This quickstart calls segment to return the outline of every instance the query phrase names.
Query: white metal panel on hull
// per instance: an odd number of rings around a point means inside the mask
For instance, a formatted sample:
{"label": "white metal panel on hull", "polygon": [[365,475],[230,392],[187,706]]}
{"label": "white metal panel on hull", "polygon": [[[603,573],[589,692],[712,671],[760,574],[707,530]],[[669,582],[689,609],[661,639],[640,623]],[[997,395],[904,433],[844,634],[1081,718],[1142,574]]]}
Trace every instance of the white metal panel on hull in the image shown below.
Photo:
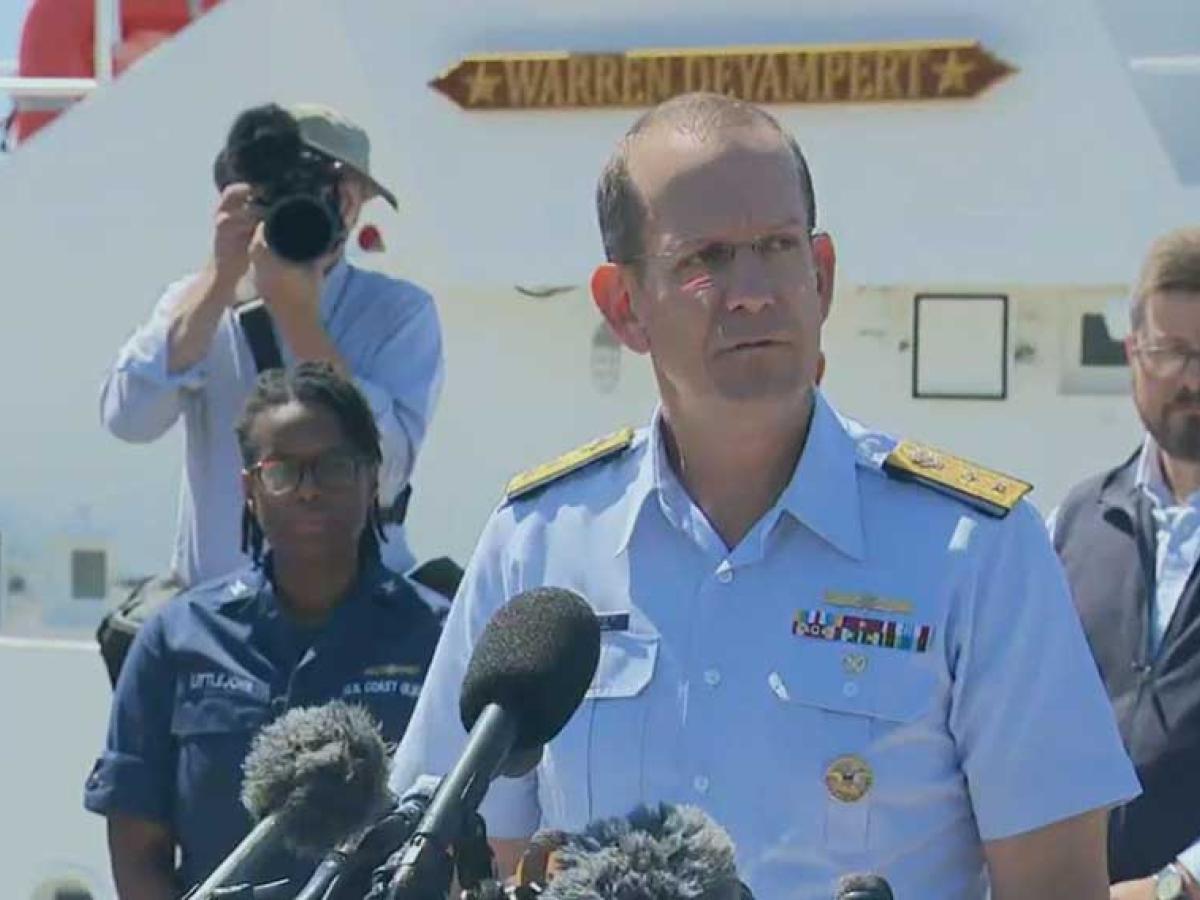
{"label": "white metal panel on hull", "polygon": [[51,900],[55,895],[47,889],[52,883],[68,881],[91,890],[94,900],[115,898],[108,864],[103,820],[82,810],[83,785],[102,741],[107,715],[108,683],[94,646],[80,643],[13,640],[0,636],[0,718],[4,723],[4,738],[0,742],[0,789],[3,836],[0,846],[0,893],[10,900]]}

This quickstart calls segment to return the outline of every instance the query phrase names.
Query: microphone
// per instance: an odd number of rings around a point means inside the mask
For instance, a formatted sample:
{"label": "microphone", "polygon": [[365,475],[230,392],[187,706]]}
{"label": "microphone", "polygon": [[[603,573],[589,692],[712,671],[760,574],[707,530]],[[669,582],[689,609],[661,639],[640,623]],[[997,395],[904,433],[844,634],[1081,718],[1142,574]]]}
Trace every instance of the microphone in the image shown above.
{"label": "microphone", "polygon": [[628,898],[653,898],[657,900],[753,900],[753,895],[739,879],[736,869],[734,844],[728,834],[698,807],[661,804],[651,807],[641,806],[626,818],[613,818],[591,823],[581,834],[552,836],[550,875],[541,893],[542,900],[624,900]]}
{"label": "microphone", "polygon": [[398,848],[410,839],[427,809],[440,780],[424,774],[406,791],[394,808],[366,830],[353,835],[332,851],[318,868],[300,894],[287,896],[286,900],[314,897],[323,900],[363,900],[373,889],[373,872]]}
{"label": "microphone", "polygon": [[887,881],[880,876],[873,874],[856,874],[845,875],[839,880],[835,900],[894,900],[893,893]]}
{"label": "microphone", "polygon": [[599,657],[601,628],[588,603],[571,590],[545,587],[522,592],[497,611],[485,627],[468,663],[460,698],[460,717],[469,734],[465,748],[451,772],[443,780],[411,841],[401,851],[401,860],[389,887],[390,898],[424,897],[440,891],[448,869],[448,850],[462,835],[468,816],[476,811],[494,777],[502,772],[512,777],[536,765],[542,747],[559,733],[578,707],[594,675]]}
{"label": "microphone", "polygon": [[387,750],[376,725],[367,710],[337,700],[323,706],[293,709],[258,733],[243,764],[242,804],[258,823],[230,854],[189,896],[189,900],[213,900],[231,885],[249,880],[247,875],[265,855],[281,847],[303,858],[319,858],[349,835],[354,835],[381,815],[393,801],[387,789]]}

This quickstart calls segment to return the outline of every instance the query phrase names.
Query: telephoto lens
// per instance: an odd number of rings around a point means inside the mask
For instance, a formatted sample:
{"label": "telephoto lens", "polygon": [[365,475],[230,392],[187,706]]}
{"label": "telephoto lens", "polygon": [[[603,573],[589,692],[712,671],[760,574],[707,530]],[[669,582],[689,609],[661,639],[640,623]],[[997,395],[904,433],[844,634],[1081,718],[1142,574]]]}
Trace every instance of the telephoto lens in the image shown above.
{"label": "telephoto lens", "polygon": [[340,164],[305,144],[296,121],[281,107],[268,105],[245,111],[235,121],[216,168],[219,188],[238,180],[251,185],[255,205],[262,211],[265,241],[278,256],[295,263],[308,263],[330,252],[345,235],[338,199]]}

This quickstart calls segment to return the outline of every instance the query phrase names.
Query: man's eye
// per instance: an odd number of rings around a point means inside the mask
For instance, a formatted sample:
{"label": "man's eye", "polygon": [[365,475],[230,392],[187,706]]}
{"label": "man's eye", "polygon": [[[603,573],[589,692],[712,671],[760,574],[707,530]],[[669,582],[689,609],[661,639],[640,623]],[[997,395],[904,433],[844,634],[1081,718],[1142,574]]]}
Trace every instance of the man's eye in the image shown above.
{"label": "man's eye", "polygon": [[706,246],[697,251],[693,255],[701,265],[709,269],[720,269],[728,265],[734,256],[735,250],[733,245],[721,243],[715,243]]}
{"label": "man's eye", "polygon": [[796,249],[799,245],[799,240],[794,235],[786,234],[764,236],[758,243],[759,252],[767,255],[788,252]]}

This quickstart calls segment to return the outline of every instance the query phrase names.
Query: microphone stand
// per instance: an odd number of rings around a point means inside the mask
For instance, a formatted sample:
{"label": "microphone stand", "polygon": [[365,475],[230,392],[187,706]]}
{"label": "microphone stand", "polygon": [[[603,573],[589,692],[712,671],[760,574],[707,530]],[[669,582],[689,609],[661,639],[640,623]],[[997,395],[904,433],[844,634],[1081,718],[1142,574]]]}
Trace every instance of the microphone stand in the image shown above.
{"label": "microphone stand", "polygon": [[467,815],[467,820],[460,832],[460,837],[454,844],[454,858],[459,884],[466,892],[474,892],[487,880],[493,879],[495,875],[492,852],[487,837],[486,824],[482,816],[477,813]]}

